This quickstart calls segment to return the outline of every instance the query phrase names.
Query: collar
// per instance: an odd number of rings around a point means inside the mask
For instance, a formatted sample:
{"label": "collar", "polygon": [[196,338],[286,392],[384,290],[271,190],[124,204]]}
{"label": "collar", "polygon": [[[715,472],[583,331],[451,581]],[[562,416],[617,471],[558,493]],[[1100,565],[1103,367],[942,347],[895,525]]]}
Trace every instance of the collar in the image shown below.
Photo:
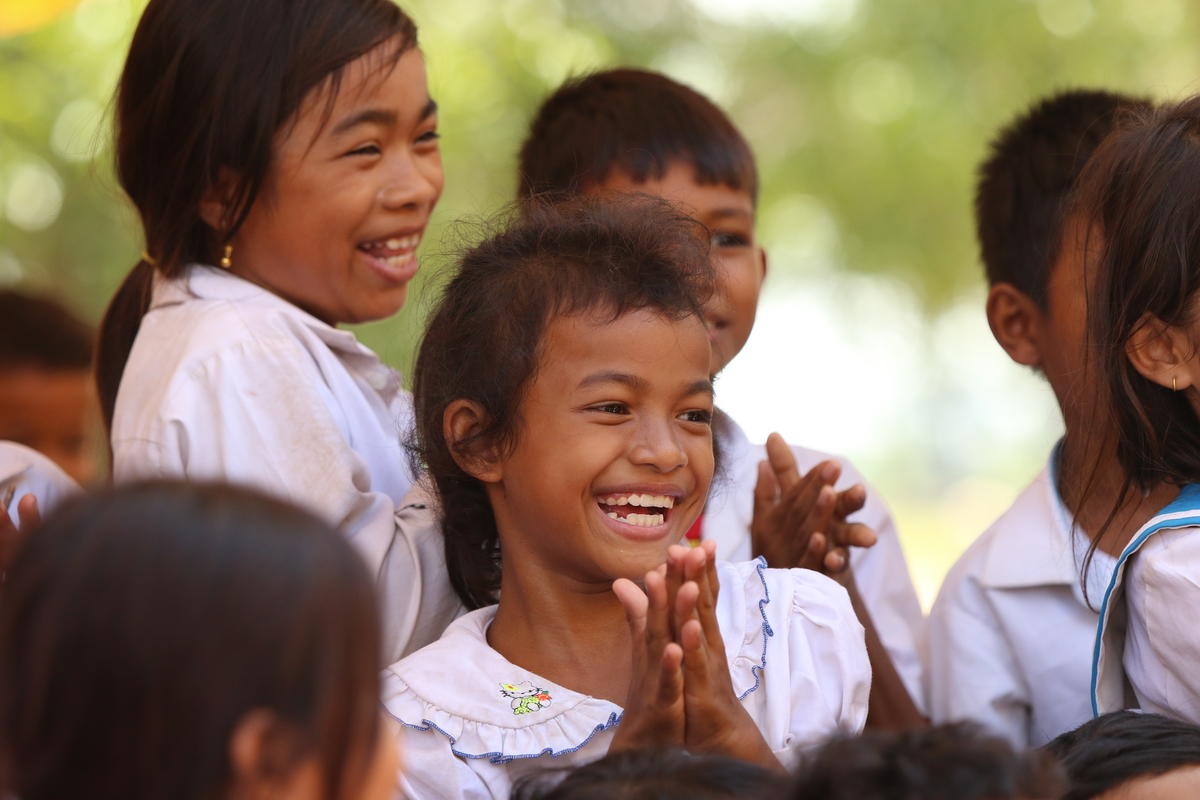
{"label": "collar", "polygon": [[1011,589],[1053,585],[1073,585],[1078,582],[1073,545],[1074,528],[1071,514],[1062,501],[1057,489],[1056,478],[1061,440],[1055,446],[1044,469],[991,528],[996,534],[992,538],[981,574],[981,583],[988,588]]}
{"label": "collar", "polygon": [[354,333],[331,326],[281,297],[258,285],[224,269],[196,262],[187,266],[177,278],[167,278],[155,271],[150,310],[156,310],[200,300],[231,302],[279,314],[314,335],[323,343],[366,377],[373,388],[387,396],[395,395],[402,388],[398,374],[380,361],[376,354],[358,341]]}

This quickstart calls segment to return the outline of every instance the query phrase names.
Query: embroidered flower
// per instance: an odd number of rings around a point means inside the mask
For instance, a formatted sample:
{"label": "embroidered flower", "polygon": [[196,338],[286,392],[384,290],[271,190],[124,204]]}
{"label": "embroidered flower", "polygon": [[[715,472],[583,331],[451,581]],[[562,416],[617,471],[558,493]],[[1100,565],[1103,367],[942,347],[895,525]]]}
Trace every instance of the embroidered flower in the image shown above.
{"label": "embroidered flower", "polygon": [[514,715],[532,713],[550,705],[552,698],[546,689],[533,686],[528,680],[518,684],[500,683],[502,696],[511,699],[510,705]]}

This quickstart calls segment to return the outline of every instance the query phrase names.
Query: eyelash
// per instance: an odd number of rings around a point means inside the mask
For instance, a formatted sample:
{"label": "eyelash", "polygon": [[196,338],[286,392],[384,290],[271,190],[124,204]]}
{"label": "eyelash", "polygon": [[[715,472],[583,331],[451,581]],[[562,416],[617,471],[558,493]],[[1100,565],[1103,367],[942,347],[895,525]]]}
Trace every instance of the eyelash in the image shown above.
{"label": "eyelash", "polygon": [[748,238],[741,234],[731,233],[715,233],[712,237],[712,244],[717,247],[740,247],[747,246],[749,242]]}
{"label": "eyelash", "polygon": [[704,409],[692,409],[680,415],[688,422],[697,423],[708,425],[712,423],[712,412]]}
{"label": "eyelash", "polygon": [[[378,145],[370,144],[347,152],[347,156],[379,155],[383,152]],[[415,140],[419,143],[428,143],[435,142],[440,138],[440,134],[435,130],[424,133]]]}
{"label": "eyelash", "polygon": [[618,415],[625,415],[629,413],[628,407],[624,403],[610,402],[590,407],[590,410],[597,411],[602,413]]}

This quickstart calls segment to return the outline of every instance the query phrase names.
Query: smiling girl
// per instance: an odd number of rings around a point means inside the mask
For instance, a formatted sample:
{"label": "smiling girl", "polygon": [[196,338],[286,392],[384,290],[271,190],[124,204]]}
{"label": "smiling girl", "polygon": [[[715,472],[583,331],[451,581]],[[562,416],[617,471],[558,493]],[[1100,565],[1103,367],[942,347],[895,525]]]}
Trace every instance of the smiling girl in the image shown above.
{"label": "smiling girl", "polygon": [[386,670],[385,707],[405,726],[406,792],[410,797],[505,797],[517,772],[593,760],[611,748],[674,747],[733,756],[778,768],[791,749],[864,724],[870,677],[862,635],[843,589],[814,571],[766,569],[764,562],[716,565],[710,543],[692,550],[676,545],[701,511],[714,473],[709,342],[700,309],[713,280],[706,250],[689,221],[648,198],[620,206],[586,198],[556,209],[538,209],[466,255],[430,323],[418,357],[414,386],[419,450],[440,495],[451,582],[472,612],[453,623],[440,640]]}
{"label": "smiling girl", "polygon": [[151,0],[138,25],[118,88],[116,145],[118,178],[140,214],[147,250],[110,304],[100,336],[97,382],[112,441],[114,479],[170,477],[244,482],[307,506],[347,533],[384,586],[391,654],[398,655],[412,639],[431,641],[454,611],[441,571],[440,540],[414,541],[394,516],[413,481],[401,445],[412,407],[397,375],[339,325],[386,318],[401,309],[418,264],[415,253],[443,186],[436,117],[412,21],[386,0]]}

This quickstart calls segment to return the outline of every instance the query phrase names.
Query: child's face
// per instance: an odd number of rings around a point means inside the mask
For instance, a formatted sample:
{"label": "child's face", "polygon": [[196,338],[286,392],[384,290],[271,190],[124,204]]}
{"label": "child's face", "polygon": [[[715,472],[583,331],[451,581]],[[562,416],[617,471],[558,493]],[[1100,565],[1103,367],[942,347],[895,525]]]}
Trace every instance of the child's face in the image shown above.
{"label": "child's face", "polygon": [[1075,220],[1068,220],[1064,227],[1063,238],[1058,258],[1049,276],[1047,284],[1047,306],[1039,325],[1038,347],[1041,368],[1055,393],[1065,417],[1070,422],[1087,411],[1095,392],[1088,374],[1086,352],[1087,307],[1085,271],[1086,226]]}
{"label": "child's face", "polygon": [[265,287],[329,323],[359,322],[387,317],[403,307],[409,282],[418,270],[416,250],[443,187],[443,174],[436,134],[436,108],[428,94],[423,56],[414,48],[405,53],[391,70],[378,70],[378,49],[347,66],[329,118],[324,91],[316,91],[304,101],[292,126],[285,125],[276,141],[273,164],[262,193],[233,241],[232,270]]}
{"label": "child's face", "polygon": [[749,193],[722,184],[702,185],[696,181],[694,169],[683,161],[674,161],[661,178],[637,183],[625,172],[614,173],[593,191],[642,192],[658,196],[679,207],[711,231],[714,265],[717,270],[717,291],[704,308],[712,346],[711,373],[718,374],[745,345],[754,323],[759,295],[766,272],[765,252],[756,242],[754,233],[755,209]]}
{"label": "child's face", "polygon": [[87,370],[49,370],[26,367],[0,372],[0,439],[17,442],[38,451],[49,458],[81,485],[89,484],[94,475],[94,464],[90,446],[93,406],[91,377]]}
{"label": "child's face", "polygon": [[705,326],[695,317],[674,321],[650,311],[636,311],[610,321],[587,316],[560,317],[551,321],[544,335],[538,368],[519,409],[521,425],[515,449],[498,464],[497,479],[488,486],[500,533],[506,571],[531,565],[582,583],[609,585],[617,576],[638,579],[664,561],[667,547],[679,541],[701,510],[713,474],[714,462],[711,426],[712,389],[709,377],[710,350]]}

